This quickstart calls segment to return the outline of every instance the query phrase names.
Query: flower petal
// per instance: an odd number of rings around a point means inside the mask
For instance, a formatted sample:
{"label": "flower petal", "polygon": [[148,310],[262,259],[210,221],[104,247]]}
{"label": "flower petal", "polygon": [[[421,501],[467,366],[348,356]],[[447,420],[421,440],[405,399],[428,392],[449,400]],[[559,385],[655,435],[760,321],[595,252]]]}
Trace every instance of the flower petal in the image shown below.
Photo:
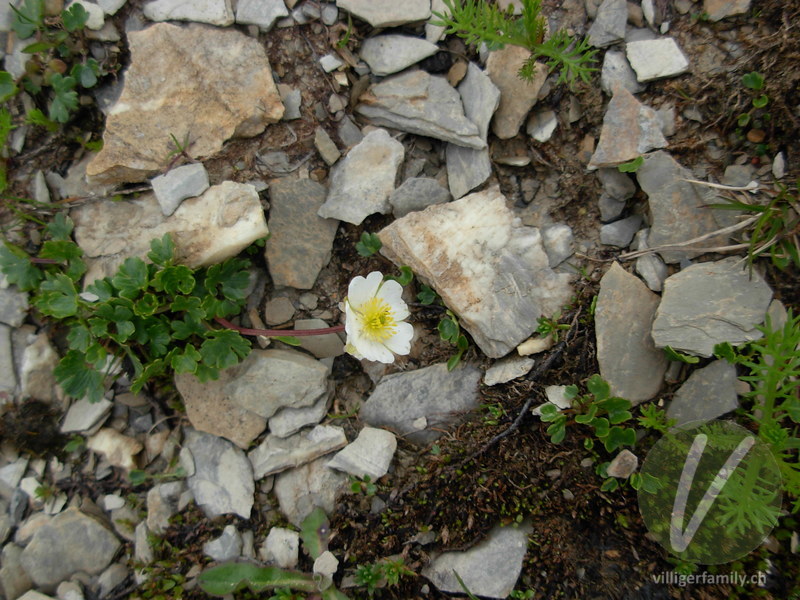
{"label": "flower petal", "polygon": [[348,289],[348,300],[356,310],[375,295],[383,279],[383,275],[377,271],[373,271],[366,278],[359,276],[355,277],[350,283]]}
{"label": "flower petal", "polygon": [[386,280],[378,292],[378,296],[384,300],[391,308],[393,318],[397,321],[404,319],[410,314],[407,306],[405,302],[402,298],[403,288],[397,281],[391,280]]}
{"label": "flower petal", "polygon": [[394,362],[395,358],[391,351],[382,343],[373,341],[365,338],[361,338],[356,345],[358,351],[362,354],[364,358],[368,360],[390,364]]}
{"label": "flower petal", "polygon": [[385,342],[385,346],[392,352],[399,355],[405,355],[409,354],[414,331],[413,326],[409,323],[405,322],[401,322],[396,324],[396,333]]}

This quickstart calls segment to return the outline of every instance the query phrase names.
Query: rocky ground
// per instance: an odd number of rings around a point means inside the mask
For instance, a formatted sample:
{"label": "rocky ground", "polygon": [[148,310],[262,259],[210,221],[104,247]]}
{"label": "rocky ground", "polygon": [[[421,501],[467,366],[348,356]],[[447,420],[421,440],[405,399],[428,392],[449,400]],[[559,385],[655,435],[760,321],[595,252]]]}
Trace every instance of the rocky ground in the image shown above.
{"label": "rocky ground", "polygon": [[[601,448],[588,451],[578,430],[556,446],[530,408],[549,402],[565,407],[564,388],[598,373],[635,406],[655,401],[679,422],[719,417],[738,409],[742,390],[733,365],[713,359],[714,343],[752,341],[768,311],[777,320],[800,307],[796,274],[760,261],[749,275],[736,214],[706,207],[727,197],[763,202],[780,182],[789,186],[798,176],[799,3],[771,1],[595,0],[544,3],[551,30],[566,28],[599,48],[596,74],[570,89],[541,67],[530,84],[516,78],[525,50],[470,48],[430,23],[430,0],[239,1],[81,0],[90,9],[90,51],[109,73],[84,100],[76,118],[54,134],[26,124],[14,130],[7,160],[10,184],[2,213],[5,238],[32,251],[41,241],[40,221],[66,209],[75,223],[75,240],[91,260],[87,281],[110,274],[129,256],[144,256],[152,239],[171,233],[182,261],[191,266],[212,264],[251,248],[251,292],[240,326],[318,328],[342,322],[340,306],[352,277],[409,265],[418,279],[406,289],[416,335],[410,353],[391,366],[353,359],[337,334],[303,338],[299,349],[259,337],[249,358],[206,385],[185,374],[133,395],[123,374],[98,404],[63,397],[52,374],[64,345],[63,332],[29,308],[27,295],[6,284],[0,291],[0,389],[3,413],[0,464],[0,589],[6,598],[205,598],[195,579],[208,564],[243,558],[311,572],[313,562],[299,550],[298,528],[316,505],[328,513],[336,584],[353,599],[372,594],[354,579],[357,566],[400,557],[410,572],[374,593],[384,598],[440,598],[464,592],[452,569],[481,597],[652,598],[786,597],[799,591],[796,523],[786,517],[768,540],[737,567],[769,572],[765,586],[704,585],[687,588],[653,582],[653,576],[675,566],[648,535],[630,486],[604,493],[596,465],[612,460],[608,471],[624,483],[638,464]],[[760,126],[736,124],[754,97],[741,76],[761,72],[772,118]],[[456,350],[435,329],[446,308],[456,314],[471,343],[455,371],[445,365]],[[18,78],[25,72],[25,41],[6,32],[5,69]],[[382,252],[366,258],[355,251],[362,232],[378,234]],[[557,338],[534,334],[542,315],[564,324]],[[424,305],[415,299],[424,282],[440,295],[444,305]],[[696,365],[667,360],[664,346],[701,358]],[[0,1],[0,30],[10,32],[10,3]],[[634,173],[616,168],[644,155]],[[632,448],[641,460],[652,439]],[[264,249],[251,245],[269,235]]]}

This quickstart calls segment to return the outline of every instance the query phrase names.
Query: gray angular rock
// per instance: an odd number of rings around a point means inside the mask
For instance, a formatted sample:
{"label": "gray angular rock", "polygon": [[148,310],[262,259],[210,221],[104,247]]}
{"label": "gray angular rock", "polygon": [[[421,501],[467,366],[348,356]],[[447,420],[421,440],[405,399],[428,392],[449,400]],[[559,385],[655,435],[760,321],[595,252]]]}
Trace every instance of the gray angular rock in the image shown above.
{"label": "gray angular rock", "polygon": [[209,266],[235,255],[259,238],[266,237],[268,230],[258,194],[253,186],[229,181],[211,187],[199,197],[184,200],[171,217],[165,218],[154,195],[146,194],[135,200],[117,202],[109,199],[88,203],[69,212],[75,223],[75,240],[85,253],[89,267],[85,280],[91,282],[95,279],[114,275],[119,265],[128,257],[135,256],[144,258],[150,250],[150,241],[169,232],[175,244],[175,260],[190,267]]}
{"label": "gray angular rock", "polygon": [[333,141],[327,132],[321,127],[317,127],[315,131],[314,142],[316,148],[327,165],[330,166],[337,162],[341,156],[341,154]]}
{"label": "gray angular rock", "polygon": [[207,172],[202,163],[193,163],[175,168],[163,175],[155,177],[151,182],[154,193],[165,216],[169,216],[173,214],[183,200],[203,194],[210,186]]}
{"label": "gray angular rock", "polygon": [[490,123],[495,112],[500,105],[501,93],[488,74],[483,71],[474,63],[469,62],[465,76],[458,86],[458,91],[463,103],[465,116],[477,126],[482,139],[486,140]]}
{"label": "gray angular rock", "polygon": [[387,214],[391,209],[388,199],[395,186],[398,170],[404,158],[404,149],[401,143],[395,140],[383,129],[375,129],[365,136],[363,140],[349,152],[347,156],[332,169],[329,191],[325,202],[318,210],[318,216],[328,219],[338,219],[358,226],[367,216],[376,213]]}
{"label": "gray angular rock", "polygon": [[532,529],[529,524],[518,527],[496,527],[490,531],[485,540],[465,552],[446,552],[437,557],[422,572],[441,592],[462,593],[463,588],[453,572],[458,573],[465,585],[472,593],[483,597],[504,599],[513,591],[522,569],[522,564],[526,554],[528,542],[527,537]]}
{"label": "gray angular rock", "polygon": [[667,417],[676,420],[676,427],[692,422],[699,421],[705,422],[719,417],[738,408],[739,404],[736,389],[738,380],[735,366],[723,360],[715,360],[705,367],[695,370],[676,392],[667,409]]}
{"label": "gray angular rock", "polygon": [[657,79],[680,75],[688,70],[689,62],[673,38],[668,37],[652,40],[629,41],[626,45],[626,53],[628,60],[636,74],[638,82],[645,82]]}
{"label": "gray angular rock", "polygon": [[[712,232],[719,229],[713,211],[705,206],[712,202],[713,194],[708,194],[708,189],[684,180],[693,178],[690,172],[682,167],[666,152],[658,151],[646,157],[643,165],[637,170],[636,175],[641,189],[647,194],[651,217],[651,227],[647,243],[653,248],[664,245],[680,243]],[[696,256],[702,252],[683,249],[658,251],[666,263],[675,263]],[[727,242],[727,237],[718,235],[705,240],[701,245],[705,247],[723,245]]]}
{"label": "gray angular rock", "polygon": [[571,227],[565,224],[558,224],[546,227],[541,230],[543,245],[548,257],[550,267],[554,268],[561,264],[574,254],[574,235]]}
{"label": "gray angular rock", "polygon": [[227,525],[219,537],[209,541],[203,545],[203,552],[215,561],[220,562],[234,560],[241,556],[242,548],[242,536],[234,525]]}
{"label": "gray angular rock", "polygon": [[7,600],[15,600],[32,588],[34,584],[26,572],[21,563],[22,548],[13,543],[7,543],[4,546],[0,555],[0,587],[3,591]]}
{"label": "gray angular rock", "polygon": [[593,23],[588,32],[588,39],[590,44],[598,48],[602,48],[623,40],[625,35],[628,12],[626,0],[604,0],[597,10],[597,15]]}
{"label": "gray angular rock", "polygon": [[298,467],[341,448],[347,444],[347,440],[343,430],[339,427],[318,425],[311,430],[284,438],[269,434],[260,445],[248,453],[248,457],[253,467],[254,478],[258,480],[293,467]]}
{"label": "gray angular rock", "polygon": [[589,167],[610,167],[632,160],[653,149],[666,147],[668,143],[661,132],[659,121],[654,110],[638,102],[628,90],[618,85],[605,113],[598,145],[589,163]]}
{"label": "gray angular rock", "polygon": [[11,339],[12,329],[4,324],[0,324],[0,405],[5,404],[4,396],[9,400],[11,399],[17,386],[17,381],[12,352],[12,341]]}
{"label": "gray angular rock", "polygon": [[389,200],[395,217],[400,218],[414,211],[422,210],[431,205],[445,203],[451,201],[451,194],[438,183],[437,179],[414,177],[408,179],[390,194]]}
{"label": "gray angular rock", "polygon": [[364,137],[360,129],[355,123],[350,116],[346,115],[339,123],[337,131],[340,141],[348,148],[352,148],[362,141]]}
{"label": "gray angular rock", "polygon": [[519,78],[517,74],[520,68],[531,55],[529,50],[508,44],[505,48],[491,52],[486,62],[486,72],[501,93],[500,102],[492,123],[492,130],[500,139],[510,139],[517,134],[529,111],[535,105],[540,90],[544,84],[548,70],[543,64],[537,63],[532,81],[528,82]]}
{"label": "gray angular rock", "polygon": [[326,416],[331,394],[325,394],[314,404],[308,407],[298,408],[281,408],[269,421],[269,428],[271,433],[278,437],[285,438],[299,431],[304,427],[310,425],[316,425]]}
{"label": "gray angular rock", "polygon": [[711,22],[715,22],[730,16],[745,14],[749,12],[751,0],[704,0],[703,7],[703,11]]}
{"label": "gray angular rock", "polygon": [[653,397],[661,386],[668,362],[663,352],[656,348],[650,335],[652,325],[659,299],[657,295],[648,290],[640,280],[627,272],[617,263],[613,263],[601,280],[595,314],[597,349],[597,357],[601,375],[610,385],[613,394],[628,399],[635,405]]}
{"label": "gray angular rock", "polygon": [[25,472],[29,461],[27,457],[21,457],[14,461],[9,463],[0,468],[0,497],[10,500]]}
{"label": "gray angular rock", "polygon": [[446,204],[435,205],[397,220],[379,232],[383,247],[381,252],[398,265],[407,265],[440,294],[446,305],[459,315],[461,326],[471,333],[476,343],[489,357],[497,358],[508,353],[533,332],[538,318],[543,314],[553,314],[568,300],[571,290],[569,274],[557,274],[550,269],[538,229],[524,226],[507,207],[505,199],[496,187]]}
{"label": "gray angular rock", "polygon": [[751,275],[747,266],[738,256],[716,261],[690,265],[667,279],[652,330],[652,337],[658,347],[670,346],[676,350],[707,357],[712,356],[714,346],[718,343],[727,342],[736,345],[762,337],[762,333],[755,328],[763,322],[772,297],[772,290],[758,273],[754,270]]}
{"label": "gray angular rock", "polygon": [[66,414],[60,430],[62,433],[83,432],[91,431],[95,427],[103,422],[110,413],[114,403],[102,397],[101,401],[94,403],[89,402],[88,399],[83,399],[73,402]]}
{"label": "gray angular rock", "polygon": [[603,168],[598,170],[597,174],[603,187],[604,192],[613,199],[625,201],[632,197],[636,191],[636,186],[629,176],[615,168]]}
{"label": "gray angular rock", "polygon": [[272,527],[262,547],[259,552],[260,558],[266,562],[274,564],[282,568],[292,569],[296,567],[298,562],[299,552],[300,536],[298,532],[288,529],[280,527]]}
{"label": "gray angular rock", "polygon": [[600,219],[602,223],[607,223],[615,221],[622,215],[625,210],[626,205],[626,201],[617,200],[604,193],[602,193],[598,201],[598,205],[600,210]]}
{"label": "gray angular rock", "polygon": [[612,477],[626,479],[633,473],[634,473],[638,466],[638,457],[630,451],[626,449],[622,449],[614,458],[607,467],[607,474]]}
{"label": "gray angular rock", "polygon": [[663,288],[663,284],[669,274],[667,266],[661,258],[653,253],[636,258],[635,267],[636,272],[642,277],[648,288],[655,292],[661,292]]}
{"label": "gray angular rock", "polygon": [[320,507],[328,514],[332,514],[335,509],[336,500],[346,487],[347,479],[345,475],[327,467],[327,458],[321,458],[302,466],[282,473],[275,477],[273,489],[281,510],[290,522],[297,527],[301,526],[302,522],[316,507]]}
{"label": "gray angular rock", "polygon": [[257,25],[261,31],[269,31],[272,27],[275,21],[279,18],[288,16],[289,13],[283,0],[238,0],[235,17],[236,23]]}
{"label": "gray angular rock", "polygon": [[375,125],[384,126],[453,143],[457,145],[480,149],[486,146],[476,125],[465,116],[460,96],[444,77],[431,75],[422,70],[411,70],[388,78],[370,88],[360,99],[355,111],[366,117]]}
{"label": "gray angular rock", "polygon": [[254,483],[252,467],[244,452],[226,440],[212,435],[188,429],[185,433],[184,447],[188,449],[194,460],[194,474],[186,478],[186,483],[193,494],[196,502],[209,518],[224,514],[234,513],[245,519],[250,519],[254,498]]}
{"label": "gray angular rock", "polygon": [[301,109],[302,99],[301,90],[282,83],[276,85],[285,109],[282,119],[285,121],[298,119],[302,117]]}
{"label": "gray angular rock", "polygon": [[[89,162],[86,172],[91,181],[108,184],[140,181],[168,166],[170,150],[174,149],[173,136],[180,143],[190,139],[189,152],[195,157],[208,157],[218,152],[230,137],[250,137],[260,134],[268,124],[278,122],[284,111],[264,48],[258,41],[239,32],[197,24],[181,27],[168,23],[158,23],[143,30],[127,34],[132,59],[125,73],[123,92],[108,115],[103,136],[103,149]],[[211,3],[176,0],[189,10]],[[228,25],[234,21],[231,11]]]}
{"label": "gray angular rock", "polygon": [[624,52],[615,50],[608,50],[604,56],[600,79],[601,89],[608,95],[612,95],[616,85],[620,85],[632,94],[640,93],[646,89],[646,85],[638,82],[636,75],[629,63]]}
{"label": "gray angular rock", "polygon": [[270,211],[268,225],[271,236],[266,242],[265,255],[274,285],[293,287],[299,289],[310,289],[314,284],[320,272],[330,261],[332,248],[338,225],[336,221],[318,216],[318,212],[325,202],[326,190],[322,185],[309,179],[291,180],[287,178],[272,183],[270,187]]}
{"label": "gray angular rock", "polygon": [[28,304],[28,293],[19,291],[18,287],[8,283],[5,274],[0,273],[0,323],[6,324],[12,327],[19,327],[24,321],[27,314]]}
{"label": "gray angular rock", "polygon": [[382,378],[360,411],[360,419],[375,427],[387,427],[414,443],[423,444],[430,443],[442,434],[441,430],[458,421],[462,415],[476,407],[478,402],[477,387],[482,373],[473,367],[465,365],[451,372],[442,363],[418,370],[388,375]]}
{"label": "gray angular rock", "polygon": [[610,223],[601,226],[600,235],[601,244],[625,248],[630,244],[635,234],[640,228],[643,221],[641,215],[632,215],[627,218]]}
{"label": "gray angular rock", "polygon": [[486,372],[483,383],[488,386],[492,386],[510,381],[526,375],[534,366],[536,360],[526,357],[513,355],[496,361]]}
{"label": "gray angular rock", "polygon": [[54,374],[54,370],[58,364],[59,360],[58,354],[52,345],[46,333],[40,333],[25,349],[22,355],[22,360],[18,370],[22,397],[32,397],[47,402],[55,402],[60,398]]}
{"label": "gray angular rock", "polygon": [[160,21],[179,20],[206,23],[219,26],[228,26],[234,24],[234,16],[230,0],[204,0],[198,1],[176,0],[155,0],[145,5],[143,10],[144,16],[152,21]]}
{"label": "gray angular rock", "polygon": [[391,432],[371,427],[364,427],[359,433],[357,438],[338,453],[327,463],[329,467],[342,471],[359,478],[369,477],[374,481],[383,476],[387,473],[397,446],[396,438]]}
{"label": "gray angular rock", "polygon": [[459,199],[485,182],[492,175],[492,165],[488,148],[479,150],[460,146],[453,144],[448,144],[446,148],[446,164],[449,188],[453,198]]}
{"label": "gray angular rock", "polygon": [[179,503],[181,495],[186,489],[183,481],[175,481],[159,484],[154,486],[147,492],[147,514],[146,525],[148,530],[158,535],[162,535],[170,525],[169,519],[179,512]]}
{"label": "gray angular rock", "polygon": [[436,53],[439,49],[436,45],[425,40],[408,36],[391,34],[372,37],[365,40],[361,45],[360,56],[369,66],[374,75],[384,76],[396,73]]}
{"label": "gray angular rock", "polygon": [[430,0],[407,0],[401,3],[391,0],[336,0],[337,6],[368,22],[373,27],[390,27],[424,20],[429,18],[431,14]]}
{"label": "gray angular rock", "polygon": [[552,110],[547,109],[534,111],[529,117],[526,129],[527,134],[536,141],[543,143],[549,141],[558,124],[557,114]]}
{"label": "gray angular rock", "polygon": [[108,566],[121,544],[114,534],[98,521],[74,508],[69,508],[63,512],[55,516],[36,530],[30,542],[23,551],[20,560],[23,567],[35,585],[45,591],[53,591],[58,584],[80,571],[96,575],[100,573]]}
{"label": "gray angular rock", "polygon": [[282,296],[270,300],[265,304],[264,311],[264,318],[268,325],[276,325],[284,323],[291,320],[294,314],[295,310],[293,303],[289,298]]}

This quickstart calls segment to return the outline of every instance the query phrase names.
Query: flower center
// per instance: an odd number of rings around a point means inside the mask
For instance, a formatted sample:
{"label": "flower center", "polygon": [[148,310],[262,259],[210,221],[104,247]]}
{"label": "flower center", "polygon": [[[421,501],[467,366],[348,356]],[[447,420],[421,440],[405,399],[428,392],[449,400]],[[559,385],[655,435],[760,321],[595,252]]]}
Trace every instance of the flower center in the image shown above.
{"label": "flower center", "polygon": [[395,333],[395,328],[396,322],[392,315],[391,308],[382,298],[377,297],[373,297],[363,304],[360,308],[359,316],[363,329],[364,335],[373,341],[379,342],[383,342],[392,337]]}

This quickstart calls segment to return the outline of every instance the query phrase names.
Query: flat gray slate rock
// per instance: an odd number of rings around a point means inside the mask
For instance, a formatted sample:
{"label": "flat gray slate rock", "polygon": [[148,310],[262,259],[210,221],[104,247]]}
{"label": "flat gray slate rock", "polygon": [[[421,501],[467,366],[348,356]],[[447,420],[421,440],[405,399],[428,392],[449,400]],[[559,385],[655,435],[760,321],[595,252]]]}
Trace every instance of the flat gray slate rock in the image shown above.
{"label": "flat gray slate rock", "polygon": [[461,594],[464,589],[454,575],[454,571],[458,573],[467,588],[473,593],[482,597],[504,599],[513,591],[522,569],[522,564],[526,554],[531,527],[527,524],[519,527],[496,527],[489,532],[487,539],[465,552],[447,552],[437,557],[422,573],[427,578],[441,591]]}
{"label": "flat gray slate rock", "polygon": [[719,417],[734,410],[739,406],[736,390],[737,378],[735,366],[723,360],[716,360],[704,368],[695,370],[676,392],[667,409],[667,417],[676,420],[676,426],[697,421],[705,422]]}
{"label": "flat gray slate rock", "polygon": [[466,117],[460,96],[444,77],[431,75],[422,70],[414,70],[390,77],[373,86],[360,98],[361,102],[356,107],[357,112],[370,120],[373,124],[438,139],[458,145],[479,149],[484,148],[487,143],[481,138],[479,128]]}
{"label": "flat gray slate rock", "polygon": [[196,502],[209,518],[225,514],[234,513],[245,519],[250,519],[253,504],[255,487],[252,466],[243,451],[224,439],[208,434],[187,429],[185,433],[184,447],[188,449],[194,461],[194,474],[185,480],[193,494]]}
{"label": "flat gray slate rock", "polygon": [[604,0],[598,9],[597,16],[588,32],[589,43],[593,46],[600,48],[608,46],[624,39],[628,14],[627,5],[626,0]]}
{"label": "flat gray slate rock", "polygon": [[419,370],[389,375],[382,378],[360,412],[360,419],[375,427],[387,427],[414,443],[427,444],[440,437],[442,429],[456,422],[467,412],[478,406],[478,385],[481,375],[479,370],[466,364],[450,372],[444,364],[437,364]]}
{"label": "flat gray slate rock", "polygon": [[394,216],[400,218],[411,212],[422,210],[431,205],[444,203],[452,200],[449,192],[439,184],[437,180],[430,178],[414,177],[408,179],[390,194],[389,201],[392,206]]}
{"label": "flat gray slate rock", "polygon": [[423,39],[402,35],[381,35],[369,38],[362,43],[360,54],[361,58],[369,65],[371,70],[375,75],[384,76],[396,73],[434,54],[439,50],[436,45]]}
{"label": "flat gray slate rock", "polygon": [[373,27],[390,27],[424,20],[429,18],[431,14],[431,7],[430,0],[404,0],[400,3],[396,0],[336,0],[337,6],[368,22]]}
{"label": "flat gray slate rock", "polygon": [[739,257],[731,257],[719,261],[694,264],[666,279],[661,301],[653,324],[652,337],[658,347],[670,346],[676,350],[706,357],[712,356],[715,344],[725,342],[735,345],[763,337],[756,326],[762,324],[772,297],[772,290],[758,273],[754,270],[751,277],[745,261]]}
{"label": "flat gray slate rock", "polygon": [[595,314],[597,346],[597,357],[601,375],[610,385],[613,393],[631,401],[634,405],[654,397],[661,386],[668,362],[663,352],[655,347],[650,332],[659,298],[636,277],[626,272],[616,261],[601,279]]}
{"label": "flat gray slate rock", "polygon": [[626,44],[626,52],[628,60],[636,73],[638,82],[647,82],[652,80],[680,75],[688,70],[689,62],[673,38],[668,37],[652,40],[631,41]]}

